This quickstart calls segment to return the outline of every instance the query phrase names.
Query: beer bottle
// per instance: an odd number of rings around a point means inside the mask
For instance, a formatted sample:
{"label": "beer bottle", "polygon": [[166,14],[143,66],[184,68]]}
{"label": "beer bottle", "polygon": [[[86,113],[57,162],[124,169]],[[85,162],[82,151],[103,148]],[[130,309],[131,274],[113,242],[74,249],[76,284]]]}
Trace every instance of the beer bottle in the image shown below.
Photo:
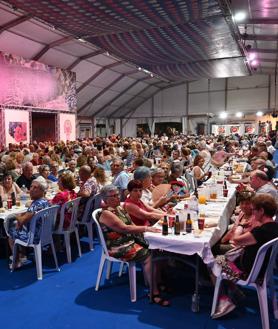
{"label": "beer bottle", "polygon": [[192,222],[191,218],[190,213],[187,214],[186,227],[186,231],[187,233],[191,233],[192,231]]}
{"label": "beer bottle", "polygon": [[195,187],[194,194],[198,200],[199,195],[198,194],[198,190],[196,186]]}
{"label": "beer bottle", "polygon": [[224,182],[224,187],[222,188],[227,189],[227,183],[225,179]]}
{"label": "beer bottle", "polygon": [[12,205],[15,206],[16,205],[16,201],[15,192],[13,192],[11,193]]}
{"label": "beer bottle", "polygon": [[176,215],[174,226],[174,234],[176,235],[180,235],[180,226],[179,215]]}
{"label": "beer bottle", "polygon": [[162,235],[168,235],[168,222],[167,217],[165,214],[162,226]]}

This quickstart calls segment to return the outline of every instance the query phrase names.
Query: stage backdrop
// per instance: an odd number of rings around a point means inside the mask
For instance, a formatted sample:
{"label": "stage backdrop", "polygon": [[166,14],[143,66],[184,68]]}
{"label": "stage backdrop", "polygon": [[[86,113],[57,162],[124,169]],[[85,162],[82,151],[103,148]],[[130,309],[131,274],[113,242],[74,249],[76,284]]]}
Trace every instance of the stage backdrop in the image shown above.
{"label": "stage backdrop", "polygon": [[17,143],[17,144],[21,142],[25,143],[29,143],[30,141],[29,126],[29,112],[27,111],[13,110],[5,110],[4,112],[5,128],[5,144],[7,145],[10,143]]}
{"label": "stage backdrop", "polygon": [[77,103],[76,92],[76,77],[75,73],[43,64],[35,61],[25,59],[12,55],[6,53],[0,52],[0,104],[12,106],[28,106],[38,108],[65,111],[75,111]]}
{"label": "stage backdrop", "polygon": [[72,141],[76,140],[76,116],[73,114],[66,114],[60,113],[59,116],[60,128],[59,135],[60,133],[59,139],[65,141],[69,140]]}

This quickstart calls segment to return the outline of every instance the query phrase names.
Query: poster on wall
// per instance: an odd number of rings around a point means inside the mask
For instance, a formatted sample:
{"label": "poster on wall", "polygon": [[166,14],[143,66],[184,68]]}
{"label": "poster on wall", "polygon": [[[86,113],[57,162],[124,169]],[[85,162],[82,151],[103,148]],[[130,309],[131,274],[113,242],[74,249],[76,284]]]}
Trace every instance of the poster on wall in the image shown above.
{"label": "poster on wall", "polygon": [[70,71],[46,65],[42,63],[5,53],[0,51],[0,104],[8,106],[25,106],[46,109],[66,111],[75,111],[77,106],[76,87],[76,74]]}
{"label": "poster on wall", "polygon": [[255,132],[255,125],[253,124],[245,124],[245,130],[244,128],[245,134],[254,134]]}
{"label": "poster on wall", "polygon": [[66,114],[60,113],[59,117],[60,125],[60,137],[59,135],[60,140],[67,141],[67,140],[72,141],[74,141],[76,138],[76,118],[74,114]]}
{"label": "poster on wall", "polygon": [[10,143],[14,143],[18,144],[21,142],[25,144],[26,142],[26,144],[30,142],[29,129],[29,112],[27,111],[13,110],[5,110],[4,112],[5,128],[5,134],[6,146]]}
{"label": "poster on wall", "polygon": [[225,134],[226,130],[226,129],[225,125],[221,125],[217,127],[217,133],[220,134]]}
{"label": "poster on wall", "polygon": [[240,125],[234,125],[230,126],[230,134],[238,134],[240,129]]}

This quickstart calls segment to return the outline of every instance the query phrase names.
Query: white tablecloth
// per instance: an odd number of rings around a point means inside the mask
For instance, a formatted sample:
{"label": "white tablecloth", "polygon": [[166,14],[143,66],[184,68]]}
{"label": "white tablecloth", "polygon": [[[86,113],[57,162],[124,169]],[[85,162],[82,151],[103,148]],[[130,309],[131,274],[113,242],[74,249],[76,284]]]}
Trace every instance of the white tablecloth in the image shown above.
{"label": "white tablecloth", "polygon": [[24,206],[22,206],[18,207],[14,206],[10,209],[5,211],[6,212],[0,213],[0,218],[4,220],[5,223],[7,217],[14,214],[15,215],[21,213],[26,212],[27,208]]}
{"label": "white tablecloth", "polygon": [[218,241],[225,232],[229,223],[230,218],[235,207],[236,200],[235,199],[235,185],[230,184],[229,187],[229,197],[224,201],[222,201],[208,202],[203,207],[206,216],[206,220],[214,219],[218,221],[218,227],[206,228],[199,237],[195,237],[193,233],[187,234],[184,232],[177,236],[173,234],[169,234],[166,236],[156,233],[150,233],[148,232],[144,234],[145,238],[149,243],[149,249],[159,249],[171,252],[187,255],[192,255],[197,253],[203,260],[207,264],[213,265],[214,261],[214,257],[211,251],[211,247]]}

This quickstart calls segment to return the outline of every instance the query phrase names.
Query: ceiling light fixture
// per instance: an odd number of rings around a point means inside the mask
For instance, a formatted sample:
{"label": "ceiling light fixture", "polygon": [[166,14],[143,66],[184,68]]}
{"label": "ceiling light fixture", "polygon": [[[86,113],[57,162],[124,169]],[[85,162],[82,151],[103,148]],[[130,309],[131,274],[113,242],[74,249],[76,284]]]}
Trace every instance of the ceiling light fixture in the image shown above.
{"label": "ceiling light fixture", "polygon": [[236,22],[240,22],[244,21],[247,16],[245,12],[241,11],[242,12],[237,12],[233,17]]}
{"label": "ceiling light fixture", "polygon": [[80,37],[78,38],[77,39],[77,40],[83,43],[86,43],[86,40],[81,37]]}
{"label": "ceiling light fixture", "polygon": [[252,61],[257,57],[257,54],[253,52],[249,54],[248,57],[249,60]]}
{"label": "ceiling light fixture", "polygon": [[261,111],[259,111],[255,114],[259,117],[263,116],[263,112]]}
{"label": "ceiling light fixture", "polygon": [[138,71],[141,71],[143,69],[140,67],[138,67]]}
{"label": "ceiling light fixture", "polygon": [[241,112],[237,112],[236,115],[237,118],[239,118],[243,117],[243,113]]}
{"label": "ceiling light fixture", "polygon": [[253,66],[251,67],[256,67],[258,65],[258,61],[255,59],[253,60],[249,63]]}
{"label": "ceiling light fixture", "polygon": [[220,118],[222,119],[226,119],[228,116],[227,112],[221,112],[219,115]]}

